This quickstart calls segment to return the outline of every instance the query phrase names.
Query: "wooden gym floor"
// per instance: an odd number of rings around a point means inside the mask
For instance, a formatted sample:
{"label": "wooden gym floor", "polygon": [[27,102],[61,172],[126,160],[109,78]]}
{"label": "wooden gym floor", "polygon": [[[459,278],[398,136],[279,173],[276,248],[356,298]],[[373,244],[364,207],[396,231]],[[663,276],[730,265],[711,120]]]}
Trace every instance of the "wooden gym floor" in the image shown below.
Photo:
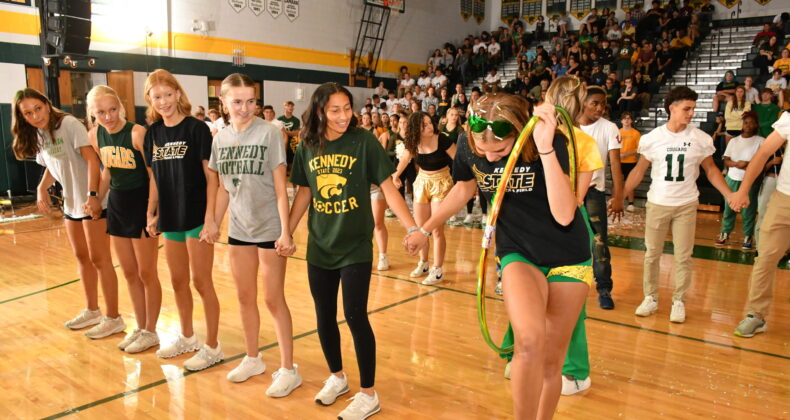
{"label": "wooden gym floor", "polygon": [[[131,356],[116,349],[120,334],[94,342],[62,325],[84,306],[83,294],[61,219],[53,217],[0,225],[0,418],[227,418],[302,419],[333,418],[347,403],[343,398],[330,408],[312,402],[328,373],[320,348],[303,257],[306,232],[304,221],[297,234],[298,252],[288,263],[286,295],[294,321],[295,355],[304,383],[288,398],[276,400],[264,396],[279,360],[271,319],[259,298],[262,316],[261,343],[268,373],[234,385],[224,377],[241,359],[244,347],[235,289],[229,270],[227,244],[215,246],[214,283],[222,305],[220,338],[226,358],[222,364],[198,373],[184,373],[182,364],[189,356],[166,360],[156,358],[153,350]],[[587,329],[592,369],[592,387],[585,395],[560,398],[557,419],[747,418],[764,419],[790,418],[790,267],[785,261],[778,273],[768,332],[747,340],[731,334],[742,317],[753,253],[741,251],[739,245],[717,250],[712,243],[720,227],[717,214],[699,213],[695,257],[694,284],[688,296],[686,324],[669,324],[672,257],[669,242],[662,263],[660,311],[649,319],[632,315],[641,298],[643,208],[610,229],[616,310],[600,311],[594,291],[589,294]],[[369,310],[378,345],[377,387],[383,407],[376,419],[429,418],[447,419],[508,418],[511,412],[511,391],[503,375],[504,362],[482,342],[475,309],[475,270],[481,230],[448,226],[447,281],[436,286],[422,286],[407,276],[416,261],[399,248],[403,230],[389,218],[391,270],[373,274]],[[160,253],[159,273],[164,292],[159,331],[162,341],[170,341],[178,331],[178,319],[164,255]],[[491,328],[496,340],[502,335],[508,318],[490,280],[488,309]],[[346,327],[341,325],[344,358],[353,394],[358,390],[358,376],[351,337]],[[135,324],[123,276],[118,268],[121,311],[130,328]],[[204,337],[202,305],[195,292],[195,324],[199,337]]]}

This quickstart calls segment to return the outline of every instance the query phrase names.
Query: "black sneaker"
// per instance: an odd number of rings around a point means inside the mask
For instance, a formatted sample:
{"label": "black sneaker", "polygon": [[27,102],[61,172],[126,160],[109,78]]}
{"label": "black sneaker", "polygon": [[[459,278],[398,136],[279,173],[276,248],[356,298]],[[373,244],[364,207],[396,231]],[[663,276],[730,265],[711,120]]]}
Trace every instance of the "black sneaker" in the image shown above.
{"label": "black sneaker", "polygon": [[598,301],[599,301],[599,305],[601,309],[610,310],[614,309],[615,305],[609,291],[600,291]]}

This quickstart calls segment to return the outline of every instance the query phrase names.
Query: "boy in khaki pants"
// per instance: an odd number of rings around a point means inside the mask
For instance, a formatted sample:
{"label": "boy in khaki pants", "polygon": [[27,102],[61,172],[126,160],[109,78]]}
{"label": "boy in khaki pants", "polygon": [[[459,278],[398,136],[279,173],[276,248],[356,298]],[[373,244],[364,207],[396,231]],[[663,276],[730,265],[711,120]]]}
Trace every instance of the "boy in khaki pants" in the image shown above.
{"label": "boy in khaki pants", "polygon": [[[758,256],[755,260],[749,283],[749,293],[747,305],[748,314],[735,330],[734,335],[742,337],[751,337],[766,330],[765,318],[768,314],[773,296],[773,285],[778,262],[790,248],[790,175],[790,167],[783,161],[776,183],[776,191],[772,194],[760,228],[761,233],[758,245]],[[749,207],[750,200],[748,194],[752,185],[762,171],[769,158],[790,139],[790,112],[785,112],[773,126],[774,130],[769,136],[751,160],[739,189],[728,200],[730,207],[736,211]]]}
{"label": "boy in khaki pants", "polygon": [[675,261],[675,285],[670,321],[680,323],[685,322],[684,296],[691,284],[692,263],[691,256],[693,250],[699,192],[696,185],[701,165],[713,186],[727,199],[732,193],[712,158],[715,148],[711,137],[690,124],[695,111],[698,94],[684,85],[673,89],[665,99],[665,109],[669,114],[669,121],[642,137],[638,149],[640,159],[626,181],[625,190],[626,197],[633,192],[643,178],[648,167],[652,164],[651,183],[648,195],[645,229],[645,242],[646,250],[643,275],[644,299],[634,313],[639,316],[650,316],[658,310],[659,262],[668,230],[672,227]]}

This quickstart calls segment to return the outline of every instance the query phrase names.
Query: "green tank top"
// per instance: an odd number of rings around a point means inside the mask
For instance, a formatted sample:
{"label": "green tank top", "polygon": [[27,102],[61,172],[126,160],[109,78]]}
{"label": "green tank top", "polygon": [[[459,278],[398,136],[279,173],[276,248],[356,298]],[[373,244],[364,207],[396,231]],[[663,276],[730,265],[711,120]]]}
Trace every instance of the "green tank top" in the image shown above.
{"label": "green tank top", "polygon": [[130,190],[140,188],[148,184],[148,176],[145,164],[141,153],[133,147],[132,136],[132,130],[134,123],[129,122],[117,133],[111,134],[99,124],[97,131],[97,137],[101,160],[104,167],[109,168],[111,177],[110,188],[114,190]]}

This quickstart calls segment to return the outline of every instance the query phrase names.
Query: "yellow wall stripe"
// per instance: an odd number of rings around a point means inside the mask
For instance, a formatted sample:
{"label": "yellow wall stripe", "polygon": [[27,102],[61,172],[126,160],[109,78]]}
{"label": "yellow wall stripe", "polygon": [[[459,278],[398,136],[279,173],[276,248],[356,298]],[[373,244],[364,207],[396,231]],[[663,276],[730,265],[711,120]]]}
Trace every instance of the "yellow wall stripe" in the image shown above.
{"label": "yellow wall stripe", "polygon": [[[166,48],[168,34],[175,50],[215,54],[232,55],[235,47],[242,46],[246,57],[294,62],[348,68],[349,64],[349,58],[347,54],[286,46],[183,33],[164,33],[160,38],[149,41],[149,47],[160,48]],[[10,33],[37,36],[39,32],[39,20],[37,15],[27,14],[0,10],[0,19],[3,23],[1,31]],[[92,41],[101,43],[125,45],[139,47],[145,47],[145,40],[136,42],[127,40],[121,41],[105,30],[99,30],[94,26]],[[416,69],[421,69],[424,65],[383,59],[380,62],[380,71],[388,73],[398,73],[400,67],[404,65],[410,67],[412,73],[417,73]]]}

